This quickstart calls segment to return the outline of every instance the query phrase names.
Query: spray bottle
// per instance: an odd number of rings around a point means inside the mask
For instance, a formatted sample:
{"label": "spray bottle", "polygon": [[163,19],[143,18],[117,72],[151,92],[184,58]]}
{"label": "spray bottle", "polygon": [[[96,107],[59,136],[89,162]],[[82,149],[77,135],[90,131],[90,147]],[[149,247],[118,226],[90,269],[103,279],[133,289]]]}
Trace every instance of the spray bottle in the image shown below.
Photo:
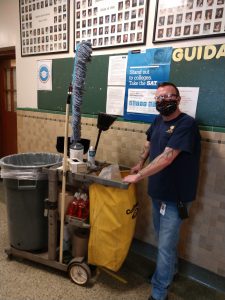
{"label": "spray bottle", "polygon": [[94,147],[92,146],[91,145],[88,151],[88,161],[92,167],[93,166],[95,165],[95,156],[96,152]]}

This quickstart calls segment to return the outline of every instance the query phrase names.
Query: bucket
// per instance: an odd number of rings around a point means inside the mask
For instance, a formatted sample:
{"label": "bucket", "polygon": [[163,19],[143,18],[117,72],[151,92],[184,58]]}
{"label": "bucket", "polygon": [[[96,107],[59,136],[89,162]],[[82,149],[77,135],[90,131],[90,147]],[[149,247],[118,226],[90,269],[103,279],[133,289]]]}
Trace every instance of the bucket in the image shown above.
{"label": "bucket", "polygon": [[79,229],[75,230],[72,236],[72,256],[75,257],[85,257],[87,256],[88,248],[89,230],[85,229]]}
{"label": "bucket", "polygon": [[70,149],[70,159],[74,160],[83,161],[84,150],[84,146],[80,143],[76,143],[76,144],[71,146]]}

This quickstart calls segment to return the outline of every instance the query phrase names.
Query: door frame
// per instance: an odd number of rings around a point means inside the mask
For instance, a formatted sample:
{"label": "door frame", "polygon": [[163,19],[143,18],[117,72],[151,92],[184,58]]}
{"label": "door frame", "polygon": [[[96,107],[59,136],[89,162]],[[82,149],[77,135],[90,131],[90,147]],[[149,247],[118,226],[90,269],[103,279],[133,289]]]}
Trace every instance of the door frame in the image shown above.
{"label": "door frame", "polygon": [[[0,48],[0,64],[7,60],[14,59],[16,58],[15,51],[15,46],[11,47]],[[1,104],[0,106],[0,158],[3,154],[4,156],[3,145],[3,139],[4,133],[3,135],[4,130],[3,117],[3,109]],[[2,100],[4,96],[3,97],[4,90],[1,90],[0,88],[0,96]],[[17,139],[17,135],[15,138]]]}
{"label": "door frame", "polygon": [[4,48],[0,48],[0,60],[2,59],[6,60],[4,59],[14,59],[16,58],[15,53],[15,47],[6,47]]}

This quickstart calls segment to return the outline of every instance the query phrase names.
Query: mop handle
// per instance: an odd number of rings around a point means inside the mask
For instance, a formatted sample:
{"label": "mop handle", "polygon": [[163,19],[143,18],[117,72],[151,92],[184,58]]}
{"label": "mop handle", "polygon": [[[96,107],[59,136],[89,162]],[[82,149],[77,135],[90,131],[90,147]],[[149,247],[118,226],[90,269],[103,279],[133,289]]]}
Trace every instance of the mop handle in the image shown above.
{"label": "mop handle", "polygon": [[61,217],[60,230],[60,245],[59,262],[62,263],[63,259],[63,249],[64,229],[64,216],[65,200],[66,180],[67,165],[68,161],[67,157],[68,145],[68,131],[69,115],[70,103],[72,92],[72,85],[70,84],[68,91],[67,101],[66,106],[66,116],[65,125],[64,144],[64,148],[63,167],[62,188],[61,210],[60,213]]}

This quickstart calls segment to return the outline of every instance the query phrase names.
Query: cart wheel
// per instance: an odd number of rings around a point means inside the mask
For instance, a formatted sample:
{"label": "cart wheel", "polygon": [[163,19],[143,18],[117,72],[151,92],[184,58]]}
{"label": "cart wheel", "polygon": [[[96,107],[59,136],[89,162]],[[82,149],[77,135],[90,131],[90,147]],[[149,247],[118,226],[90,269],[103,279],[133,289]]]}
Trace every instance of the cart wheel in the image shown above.
{"label": "cart wheel", "polygon": [[70,279],[75,283],[81,286],[83,286],[87,285],[88,282],[91,277],[91,272],[89,267],[86,263],[82,262],[83,263],[77,263],[75,262],[70,265],[68,270]]}
{"label": "cart wheel", "polygon": [[7,258],[8,260],[12,260],[13,258],[12,251],[11,253],[10,249],[5,249],[5,254],[6,252]]}
{"label": "cart wheel", "polygon": [[11,254],[7,254],[7,260],[11,261],[13,259],[13,255]]}

